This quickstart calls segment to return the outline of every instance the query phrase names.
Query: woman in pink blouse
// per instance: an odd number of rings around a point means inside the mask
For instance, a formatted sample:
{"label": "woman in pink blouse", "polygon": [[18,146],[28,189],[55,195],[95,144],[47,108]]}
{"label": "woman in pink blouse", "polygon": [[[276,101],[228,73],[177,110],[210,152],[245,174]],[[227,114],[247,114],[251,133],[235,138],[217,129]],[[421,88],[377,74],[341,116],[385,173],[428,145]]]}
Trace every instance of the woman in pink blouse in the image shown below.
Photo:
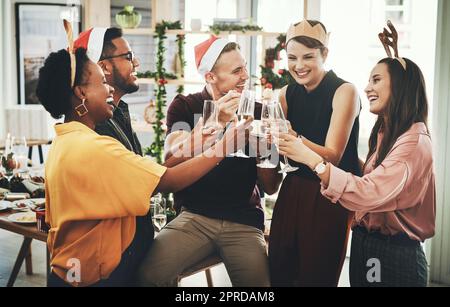
{"label": "woman in pink blouse", "polygon": [[364,168],[364,176],[360,177],[347,173],[327,162],[303,143],[301,139],[289,134],[279,135],[280,154],[287,156],[291,159],[309,166],[322,180],[322,194],[334,203],[338,202],[344,207],[355,212],[351,253],[350,278],[351,286],[427,286],[427,262],[420,243],[433,236],[435,228],[435,179],[433,169],[432,144],[427,125],[428,106],[423,76],[419,67],[407,58],[385,58],[378,63],[372,71],[369,83],[365,91],[370,102],[370,111],[378,116],[369,141],[369,153]]}

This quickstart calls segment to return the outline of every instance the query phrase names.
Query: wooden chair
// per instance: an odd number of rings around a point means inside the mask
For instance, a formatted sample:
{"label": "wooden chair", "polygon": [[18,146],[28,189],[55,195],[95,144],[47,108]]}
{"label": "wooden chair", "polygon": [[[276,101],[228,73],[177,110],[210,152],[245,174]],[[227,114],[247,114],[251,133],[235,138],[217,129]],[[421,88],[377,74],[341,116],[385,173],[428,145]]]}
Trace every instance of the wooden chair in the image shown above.
{"label": "wooden chair", "polygon": [[215,253],[208,256],[194,265],[188,268],[178,276],[178,283],[183,279],[201,272],[204,271],[206,276],[207,282],[208,287],[214,287],[212,279],[211,270],[212,268],[221,264],[222,260],[218,254],[216,253]]}

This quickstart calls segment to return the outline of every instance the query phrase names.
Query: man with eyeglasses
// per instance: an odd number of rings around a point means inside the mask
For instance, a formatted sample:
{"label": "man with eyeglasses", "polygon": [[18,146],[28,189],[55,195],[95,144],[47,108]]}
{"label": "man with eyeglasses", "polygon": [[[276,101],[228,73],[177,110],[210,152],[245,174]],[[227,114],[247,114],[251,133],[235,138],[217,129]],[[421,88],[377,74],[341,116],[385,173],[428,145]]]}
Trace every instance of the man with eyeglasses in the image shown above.
{"label": "man with eyeglasses", "polygon": [[139,62],[135,57],[128,42],[124,39],[122,30],[118,28],[93,28],[80,34],[79,38],[75,42],[75,48],[87,46],[87,54],[91,60],[99,65],[102,69],[105,75],[108,84],[114,88],[114,99],[113,103],[115,107],[113,118],[101,124],[96,126],[96,132],[100,134],[112,137],[118,140],[128,149],[142,156],[142,147],[135,133],[132,128],[128,105],[122,99],[124,95],[133,93],[139,90],[136,74],[136,68],[139,67]]}

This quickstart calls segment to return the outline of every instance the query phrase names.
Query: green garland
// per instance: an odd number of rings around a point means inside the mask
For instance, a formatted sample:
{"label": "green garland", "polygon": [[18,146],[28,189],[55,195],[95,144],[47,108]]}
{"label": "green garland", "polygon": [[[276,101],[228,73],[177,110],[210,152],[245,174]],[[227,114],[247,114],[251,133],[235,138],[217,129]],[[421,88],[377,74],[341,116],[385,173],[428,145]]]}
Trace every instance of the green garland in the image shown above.
{"label": "green garland", "polygon": [[[185,59],[185,43],[186,45],[185,35],[177,35],[177,39],[176,40],[178,48],[178,53],[179,59],[181,66],[181,73],[180,77],[184,79],[185,73],[184,68],[186,67],[187,63]],[[184,86],[180,85],[177,90],[177,94],[182,94],[184,91]]]}
{"label": "green garland", "polygon": [[[142,73],[138,73],[137,76],[139,78],[153,79],[157,79],[157,77],[158,73],[156,72],[149,71]],[[164,75],[164,79],[169,80],[175,80],[179,78],[175,75],[176,74],[171,73],[165,73]]]}
{"label": "green garland", "polygon": [[285,86],[294,82],[295,82],[291,75],[287,70],[281,69],[276,73],[273,70],[275,66],[275,61],[280,59],[279,55],[282,50],[286,48],[286,36],[281,34],[278,38],[278,43],[275,48],[270,48],[266,50],[265,65],[260,65],[261,71],[260,85],[266,88],[277,89],[283,88]]}
{"label": "green garland", "polygon": [[256,25],[252,25],[252,24],[241,26],[243,25],[231,24],[216,24],[218,25],[213,25],[209,27],[210,31],[215,34],[218,35],[222,32],[227,32],[240,31],[244,33],[248,31],[261,31],[264,29],[263,28]]}
{"label": "green garland", "polygon": [[[148,72],[138,75],[138,77],[145,78],[151,78],[155,79],[156,85],[155,91],[156,103],[156,122],[153,126],[154,134],[154,141],[149,147],[144,149],[145,154],[154,157],[159,164],[163,164],[163,157],[165,138],[165,131],[163,127],[165,118],[164,109],[166,107],[167,97],[166,84],[169,82],[166,80],[175,80],[179,78],[174,74],[168,73],[164,67],[166,49],[164,43],[167,38],[166,34],[167,30],[171,30],[182,29],[182,25],[180,21],[172,22],[163,21],[157,24],[155,31],[156,33],[154,37],[158,40],[156,60],[156,72]],[[184,51],[185,39],[184,35],[177,35],[177,41],[180,62],[182,67],[182,73],[180,77],[184,77],[184,68],[186,64],[184,57]],[[173,203],[169,194],[164,194],[163,197],[166,201],[167,207],[167,218],[169,222],[176,217],[176,213],[173,207]],[[184,87],[180,85],[177,90],[178,94],[184,92]]]}
{"label": "green garland", "polygon": [[[158,42],[157,46],[156,65],[156,72],[148,72],[139,74],[138,77],[151,78],[155,79],[156,85],[155,91],[156,103],[156,122],[153,126],[154,134],[154,141],[149,147],[144,149],[145,154],[154,157],[158,163],[163,164],[163,157],[165,138],[165,131],[163,127],[165,118],[164,109],[166,107],[167,99],[167,93],[166,88],[167,80],[174,80],[179,78],[175,75],[167,72],[165,68],[164,68],[166,48],[164,43],[167,38],[166,34],[167,30],[182,29],[181,21],[173,22],[162,21],[156,25],[155,36]],[[185,64],[184,57],[184,47],[185,41],[184,36],[178,35],[177,39],[182,67],[184,68]],[[180,86],[177,91],[179,93],[183,93],[184,87]]]}

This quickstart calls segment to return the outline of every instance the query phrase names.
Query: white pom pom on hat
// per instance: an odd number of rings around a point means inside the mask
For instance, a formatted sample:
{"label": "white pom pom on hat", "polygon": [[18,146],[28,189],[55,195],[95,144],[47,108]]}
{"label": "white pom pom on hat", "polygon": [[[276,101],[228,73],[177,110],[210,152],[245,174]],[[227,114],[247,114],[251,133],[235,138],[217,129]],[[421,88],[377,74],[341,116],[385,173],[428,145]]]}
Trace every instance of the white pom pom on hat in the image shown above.
{"label": "white pom pom on hat", "polygon": [[100,61],[103,49],[104,38],[107,30],[107,28],[93,28],[81,33],[78,39],[74,43],[74,49],[83,48],[87,50],[87,54],[90,60],[96,63]]}

